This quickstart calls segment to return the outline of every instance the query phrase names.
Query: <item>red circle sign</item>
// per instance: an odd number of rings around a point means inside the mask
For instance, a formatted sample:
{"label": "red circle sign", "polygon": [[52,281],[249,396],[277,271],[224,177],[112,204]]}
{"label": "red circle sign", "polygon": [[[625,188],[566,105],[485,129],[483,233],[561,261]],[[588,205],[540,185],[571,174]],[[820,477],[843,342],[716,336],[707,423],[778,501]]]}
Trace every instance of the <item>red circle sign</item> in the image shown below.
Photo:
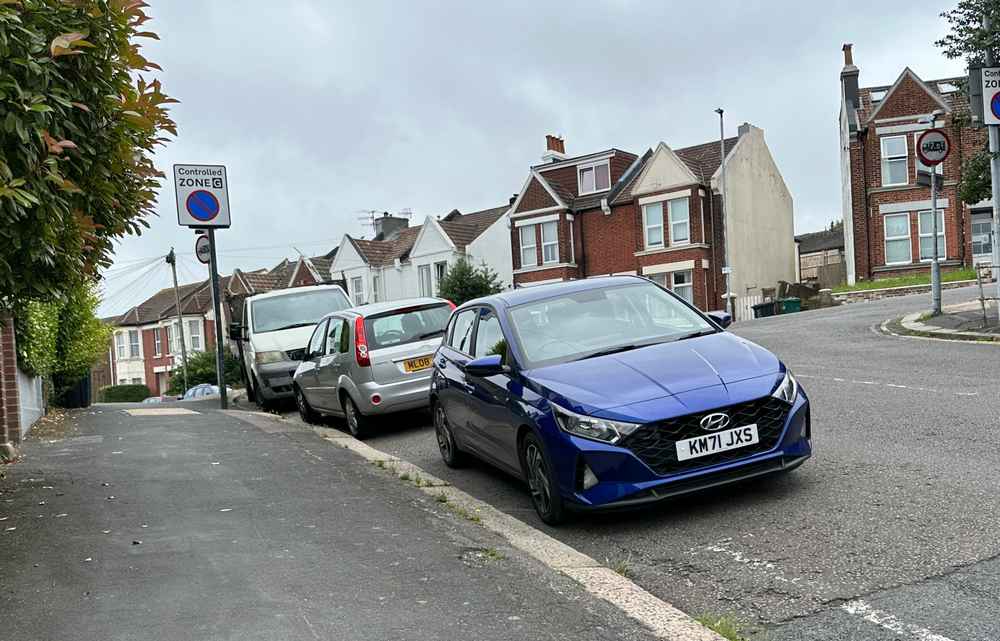
{"label": "red circle sign", "polygon": [[937,129],[931,129],[922,133],[917,140],[917,156],[924,165],[929,166],[934,166],[943,162],[949,154],[950,150],[950,140],[943,130]]}

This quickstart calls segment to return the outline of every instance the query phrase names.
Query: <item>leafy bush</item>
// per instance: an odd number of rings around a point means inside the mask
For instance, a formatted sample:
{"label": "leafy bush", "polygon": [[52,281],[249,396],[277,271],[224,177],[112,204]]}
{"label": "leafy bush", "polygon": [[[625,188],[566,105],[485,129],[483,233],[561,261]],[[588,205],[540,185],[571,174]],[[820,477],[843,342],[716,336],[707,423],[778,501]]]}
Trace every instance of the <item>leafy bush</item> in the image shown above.
{"label": "leafy bush", "polygon": [[20,306],[15,313],[14,320],[19,366],[26,374],[36,376],[48,376],[56,369],[57,355],[57,342],[59,327],[59,317],[61,305],[57,303],[45,303],[37,301],[31,301]]}
{"label": "leafy bush", "polygon": [[[215,350],[210,351],[189,353],[187,379],[188,388],[204,383],[217,384]],[[241,379],[240,365],[239,360],[227,351],[225,355],[224,366],[224,375],[229,386],[239,383]],[[184,383],[179,357],[176,357],[177,366],[171,373],[170,384],[165,394],[172,395],[179,395],[185,392]]]}
{"label": "leafy bush", "polygon": [[151,395],[150,391],[145,385],[137,384],[129,384],[125,385],[115,385],[102,388],[99,395],[101,402],[140,402]]}
{"label": "leafy bush", "polygon": [[496,272],[484,263],[477,267],[473,267],[469,261],[463,257],[450,267],[444,277],[439,284],[439,296],[449,300],[458,305],[473,299],[497,293],[503,290],[503,285]]}
{"label": "leafy bush", "polygon": [[77,283],[96,279],[100,267],[111,265],[115,240],[141,231],[154,211],[160,174],[151,162],[154,148],[165,142],[162,132],[177,133],[165,107],[174,101],[163,93],[159,81],[148,82],[143,73],[160,68],[143,57],[134,39],[158,37],[146,29],[145,3],[135,0],[0,0],[0,226],[5,240],[0,244],[0,299],[13,302],[63,300]]}

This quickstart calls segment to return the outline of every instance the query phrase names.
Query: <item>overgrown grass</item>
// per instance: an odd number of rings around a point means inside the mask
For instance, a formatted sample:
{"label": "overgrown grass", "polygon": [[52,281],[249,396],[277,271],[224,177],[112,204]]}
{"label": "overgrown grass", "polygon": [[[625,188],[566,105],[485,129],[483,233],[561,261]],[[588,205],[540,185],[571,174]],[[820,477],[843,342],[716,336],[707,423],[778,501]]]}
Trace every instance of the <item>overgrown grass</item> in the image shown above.
{"label": "overgrown grass", "polygon": [[497,562],[504,560],[505,556],[495,548],[487,548],[483,550],[483,555],[488,561]]}
{"label": "overgrown grass", "polygon": [[631,553],[627,557],[618,559],[614,561],[606,558],[606,565],[617,573],[626,578],[631,578],[632,574],[631,565]]}
{"label": "overgrown grass", "polygon": [[[841,293],[853,291],[863,291],[875,289],[923,285],[930,284],[930,277],[929,273],[910,276],[879,279],[868,281],[860,281],[852,286],[843,283],[831,289],[835,293]],[[950,282],[970,280],[975,280],[976,276],[975,269],[962,269],[942,273],[941,282]]]}
{"label": "overgrown grass", "polygon": [[704,625],[729,641],[748,641],[747,637],[743,636],[742,627],[737,621],[730,617],[725,616],[707,615],[701,615],[695,618],[700,623]]}

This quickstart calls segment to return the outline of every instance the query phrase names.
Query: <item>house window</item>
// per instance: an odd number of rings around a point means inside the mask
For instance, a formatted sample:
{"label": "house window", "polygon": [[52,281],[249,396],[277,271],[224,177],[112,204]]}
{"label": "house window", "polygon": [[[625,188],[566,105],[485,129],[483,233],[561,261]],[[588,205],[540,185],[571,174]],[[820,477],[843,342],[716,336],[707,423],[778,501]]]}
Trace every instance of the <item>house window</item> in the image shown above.
{"label": "house window", "polygon": [[355,305],[360,305],[364,304],[363,280],[361,276],[351,278],[351,288],[350,286],[353,301]]}
{"label": "house window", "polygon": [[552,221],[541,224],[543,264],[556,263],[559,261],[558,238],[558,225],[557,221]]}
{"label": "house window", "polygon": [[192,351],[202,351],[202,342],[201,331],[202,325],[200,321],[196,320],[188,320],[188,329],[189,341]]}
{"label": "house window", "polygon": [[162,340],[160,328],[156,327],[153,331],[154,337],[154,352],[156,356],[162,355]]}
{"label": "house window", "polygon": [[693,283],[692,276],[693,272],[690,270],[673,272],[671,276],[671,289],[679,296],[689,303],[693,304]]}
{"label": "house window", "polygon": [[125,346],[125,334],[120,332],[115,335],[117,355],[117,359],[121,360],[126,358]]}
{"label": "house window", "polygon": [[[916,163],[917,171],[929,174],[931,172],[931,168],[923,164],[920,159],[920,155],[916,153]],[[943,175],[943,167],[944,163],[939,163],[933,168],[938,177]],[[914,135],[914,148],[917,149],[917,141],[923,132],[916,132]]]}
{"label": "house window", "polygon": [[445,277],[447,273],[447,269],[448,265],[447,261],[442,261],[434,264],[435,278],[438,293],[440,293],[441,284]]}
{"label": "house window", "polygon": [[418,269],[419,284],[420,296],[431,296],[433,292],[431,278],[431,269],[430,265],[420,265]]}
{"label": "house window", "polygon": [[373,302],[379,302],[380,298],[381,283],[381,279],[379,274],[372,274],[372,298]]}
{"label": "house window", "polygon": [[578,176],[579,182],[579,194],[582,195],[607,190],[610,186],[609,163],[605,160],[604,162],[579,168]]}
{"label": "house window", "polygon": [[142,379],[137,377],[131,379],[132,383],[138,385],[138,384],[142,384]]}
{"label": "house window", "polygon": [[130,358],[140,358],[140,349],[139,330],[129,330],[129,352]]}
{"label": "house window", "polygon": [[882,164],[882,185],[886,186],[907,184],[909,180],[908,173],[908,159],[907,138],[904,134],[900,136],[888,136],[880,139]]}
{"label": "house window", "polygon": [[519,228],[520,244],[521,267],[528,267],[537,265],[535,225],[527,225]]}
{"label": "house window", "polygon": [[174,327],[172,324],[165,327],[167,342],[167,353],[171,354],[175,353],[176,346],[174,336]]}
{"label": "house window", "polygon": [[686,244],[690,242],[689,205],[689,198],[682,198],[668,201],[670,225],[670,245]]}
{"label": "house window", "polygon": [[664,246],[663,230],[663,202],[655,202],[643,206],[643,217],[645,233],[645,244],[646,248],[660,247]]}
{"label": "house window", "polygon": [[[933,257],[934,248],[933,239],[934,235],[932,211],[923,211],[918,213],[918,226],[920,261],[930,261]],[[939,259],[945,259],[945,235],[943,210],[937,210],[937,222],[938,226],[937,235],[937,247]]]}
{"label": "house window", "polygon": [[573,222],[569,221],[569,263],[575,263],[575,248],[574,233]]}
{"label": "house window", "polygon": [[884,216],[885,240],[885,265],[910,263],[912,259],[910,240],[909,213],[888,215]]}

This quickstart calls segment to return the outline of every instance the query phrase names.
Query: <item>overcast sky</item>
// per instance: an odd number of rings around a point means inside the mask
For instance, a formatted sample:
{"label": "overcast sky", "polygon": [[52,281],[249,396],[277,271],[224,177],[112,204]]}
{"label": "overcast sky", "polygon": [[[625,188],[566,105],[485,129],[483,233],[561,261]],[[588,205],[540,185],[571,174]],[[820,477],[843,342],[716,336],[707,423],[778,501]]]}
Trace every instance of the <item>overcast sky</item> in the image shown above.
{"label": "overcast sky", "polygon": [[[476,2],[284,0],[150,0],[151,27],[163,38],[146,46],[149,57],[162,65],[165,91],[182,101],[173,111],[180,135],[157,155],[157,165],[169,175],[173,163],[225,164],[228,168],[233,227],[218,233],[221,269],[269,267],[285,257],[326,253],[346,234],[371,235],[358,220],[360,210],[413,210],[415,222],[458,208],[464,212],[501,205],[522,186],[529,165],[539,161],[546,133],[561,133],[571,156],[616,146],[639,154],[661,141],[676,148],[718,139],[717,106],[725,107],[728,136],[744,121],[760,126],[795,201],[796,233],[817,230],[841,215],[837,119],[843,42],[852,42],[862,85],[891,84],[907,64],[924,80],[962,74],[964,65],[944,59],[933,43],[946,29],[938,13],[952,4],[911,0],[871,2],[860,12],[857,2],[636,2],[628,0],[560,2]],[[205,278],[208,271],[193,258],[194,232],[177,226],[172,180],[167,179],[150,231],[121,243],[106,282],[103,314],[121,313],[170,282],[167,266],[153,267],[150,261],[176,246],[181,283]]]}

